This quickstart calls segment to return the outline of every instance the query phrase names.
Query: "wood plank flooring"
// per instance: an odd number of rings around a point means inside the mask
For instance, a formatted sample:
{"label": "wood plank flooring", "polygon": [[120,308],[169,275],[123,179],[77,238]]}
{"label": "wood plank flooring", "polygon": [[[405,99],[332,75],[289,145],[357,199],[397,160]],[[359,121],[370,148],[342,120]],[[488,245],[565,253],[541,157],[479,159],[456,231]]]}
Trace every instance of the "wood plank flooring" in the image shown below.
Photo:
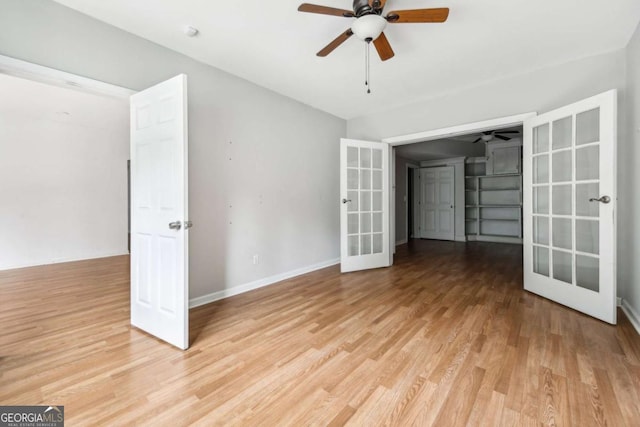
{"label": "wood plank flooring", "polygon": [[621,312],[616,328],[523,291],[521,246],[500,244],[414,241],[399,248],[395,267],[341,275],[335,266],[190,311],[192,348],[183,353],[129,326],[128,256],[0,272],[0,404],[64,404],[68,425],[292,425],[414,426],[505,425],[640,426],[640,338]]}

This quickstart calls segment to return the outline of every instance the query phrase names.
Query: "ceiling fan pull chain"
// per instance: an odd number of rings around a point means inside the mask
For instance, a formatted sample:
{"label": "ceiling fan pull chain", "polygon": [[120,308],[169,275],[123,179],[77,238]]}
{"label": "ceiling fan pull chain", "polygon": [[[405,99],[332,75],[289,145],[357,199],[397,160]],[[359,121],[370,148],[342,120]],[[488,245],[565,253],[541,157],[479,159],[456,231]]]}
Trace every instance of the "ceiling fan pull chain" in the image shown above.
{"label": "ceiling fan pull chain", "polygon": [[368,53],[367,48],[368,50],[368,46],[365,45],[365,86],[368,86],[368,75],[367,64],[368,58],[367,60]]}
{"label": "ceiling fan pull chain", "polygon": [[367,93],[369,94],[371,93],[370,88],[371,87],[370,80],[370,42],[366,42],[366,77]]}

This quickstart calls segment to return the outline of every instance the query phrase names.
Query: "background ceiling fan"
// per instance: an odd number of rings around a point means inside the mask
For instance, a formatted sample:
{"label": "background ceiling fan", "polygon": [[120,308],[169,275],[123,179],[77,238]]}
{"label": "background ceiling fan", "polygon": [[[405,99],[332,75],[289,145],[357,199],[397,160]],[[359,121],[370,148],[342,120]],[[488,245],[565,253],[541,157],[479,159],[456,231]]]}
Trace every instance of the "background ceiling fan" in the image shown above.
{"label": "background ceiling fan", "polygon": [[447,21],[449,8],[416,9],[412,10],[399,10],[390,12],[385,16],[381,16],[387,0],[353,0],[353,11],[305,3],[299,6],[298,11],[311,13],[322,14],[351,18],[356,18],[351,27],[344,32],[317,53],[317,56],[325,57],[353,35],[368,43],[372,41],[382,61],[392,58],[394,53],[383,31],[388,23],[439,23]]}
{"label": "background ceiling fan", "polygon": [[515,130],[509,130],[505,131],[497,130],[492,130],[490,131],[486,131],[481,133],[477,139],[473,141],[474,144],[481,141],[488,142],[496,138],[504,141],[508,141],[513,139],[504,135],[511,134],[520,134],[520,132]]}

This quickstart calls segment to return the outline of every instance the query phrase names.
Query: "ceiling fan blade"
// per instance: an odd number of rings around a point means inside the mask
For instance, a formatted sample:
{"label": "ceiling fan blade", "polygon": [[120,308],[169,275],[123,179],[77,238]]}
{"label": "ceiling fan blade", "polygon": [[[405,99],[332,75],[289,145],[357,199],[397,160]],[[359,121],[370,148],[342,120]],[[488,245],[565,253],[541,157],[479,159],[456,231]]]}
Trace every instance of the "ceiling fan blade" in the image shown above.
{"label": "ceiling fan blade", "polygon": [[474,144],[482,140],[482,138],[479,138],[474,141],[473,142]]}
{"label": "ceiling fan blade", "polygon": [[432,9],[426,9],[404,10],[393,11],[388,14],[386,18],[389,23],[441,23],[447,20],[449,13],[449,8],[434,8]]}
{"label": "ceiling fan blade", "polygon": [[388,40],[383,32],[373,43],[382,61],[386,61],[394,56],[394,52],[392,49]]}
{"label": "ceiling fan blade", "polygon": [[494,134],[520,134],[520,132],[518,131],[495,131]]}
{"label": "ceiling fan blade", "polygon": [[327,55],[353,35],[352,29],[348,29],[343,33],[341,34],[335,39],[331,42],[325,47],[317,53],[317,56],[323,57],[327,56]]}
{"label": "ceiling fan blade", "polygon": [[511,140],[511,138],[503,136],[498,134],[494,134],[494,137],[505,141]]}
{"label": "ceiling fan blade", "polygon": [[348,17],[355,17],[353,11],[341,9],[334,8],[325,6],[304,3],[299,6],[298,11],[303,12],[321,14],[337,16]]}

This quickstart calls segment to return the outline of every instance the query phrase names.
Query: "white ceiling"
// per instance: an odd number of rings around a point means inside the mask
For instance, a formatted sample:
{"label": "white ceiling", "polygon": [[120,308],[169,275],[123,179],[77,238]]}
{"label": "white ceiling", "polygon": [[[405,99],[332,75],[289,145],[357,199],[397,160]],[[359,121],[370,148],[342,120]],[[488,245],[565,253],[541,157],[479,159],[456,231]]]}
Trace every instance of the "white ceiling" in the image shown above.
{"label": "white ceiling", "polygon": [[[606,2],[601,0],[388,0],[385,11],[448,6],[452,10],[445,24],[389,24],[385,32],[397,56],[383,63],[372,50],[371,79],[372,94],[366,95],[364,84],[364,60],[365,44],[353,37],[324,59],[314,54],[349,27],[353,19],[297,12],[300,1],[228,0],[224,1],[198,0],[55,0],[60,3],[103,21],[322,110],[346,119],[409,104],[488,81],[579,58],[622,48],[626,45],[640,19],[640,0],[619,0]],[[311,0],[316,4],[351,10],[351,0]],[[184,25],[193,25],[201,31],[196,38],[187,38],[182,32]]]}

